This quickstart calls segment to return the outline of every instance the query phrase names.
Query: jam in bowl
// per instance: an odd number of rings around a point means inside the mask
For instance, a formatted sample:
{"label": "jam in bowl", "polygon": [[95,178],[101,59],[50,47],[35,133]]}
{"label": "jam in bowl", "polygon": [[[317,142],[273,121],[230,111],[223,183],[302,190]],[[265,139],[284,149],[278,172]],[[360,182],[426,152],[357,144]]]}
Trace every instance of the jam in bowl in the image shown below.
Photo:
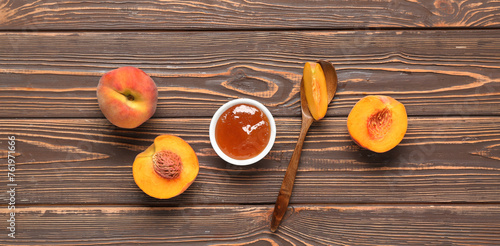
{"label": "jam in bowl", "polygon": [[215,151],[221,158],[230,163],[236,165],[250,165],[260,160],[268,154],[274,143],[276,132],[276,128],[273,116],[265,106],[255,100],[249,99],[235,99],[225,104],[219,108],[212,118],[209,131],[211,144]]}

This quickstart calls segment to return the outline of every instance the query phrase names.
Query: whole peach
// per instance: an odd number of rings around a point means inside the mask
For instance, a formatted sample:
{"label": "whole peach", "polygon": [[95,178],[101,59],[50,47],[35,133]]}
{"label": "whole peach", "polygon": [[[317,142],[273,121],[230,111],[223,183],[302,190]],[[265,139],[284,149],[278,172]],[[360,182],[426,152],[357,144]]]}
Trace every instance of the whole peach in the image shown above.
{"label": "whole peach", "polygon": [[149,75],[137,68],[128,66],[119,68],[106,73],[100,78],[97,90],[97,97],[100,109],[106,118],[113,124],[122,128],[134,128],[139,126],[152,117],[156,109],[158,94],[157,88],[155,83]]}

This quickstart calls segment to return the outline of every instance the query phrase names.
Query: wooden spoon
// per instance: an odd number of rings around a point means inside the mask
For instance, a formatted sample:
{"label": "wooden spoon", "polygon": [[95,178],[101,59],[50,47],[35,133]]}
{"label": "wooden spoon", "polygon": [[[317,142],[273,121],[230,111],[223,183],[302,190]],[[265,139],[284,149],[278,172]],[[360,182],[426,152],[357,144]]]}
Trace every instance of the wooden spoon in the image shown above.
{"label": "wooden spoon", "polygon": [[[302,77],[300,90],[301,102],[302,120],[300,134],[285,175],[277,199],[272,218],[270,230],[275,233],[286,211],[291,195],[301,153],[305,137],[314,119],[309,110],[304,90],[304,82]],[[331,102],[336,92],[338,80],[334,66],[330,62],[319,60],[321,61],[317,61],[321,66],[324,72],[328,95],[328,102]]]}

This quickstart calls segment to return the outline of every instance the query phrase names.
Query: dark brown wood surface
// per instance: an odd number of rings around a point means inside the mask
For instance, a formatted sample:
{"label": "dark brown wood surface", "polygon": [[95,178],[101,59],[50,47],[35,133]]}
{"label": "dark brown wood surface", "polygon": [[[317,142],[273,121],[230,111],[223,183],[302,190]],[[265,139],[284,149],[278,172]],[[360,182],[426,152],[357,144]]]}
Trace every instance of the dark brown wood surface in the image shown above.
{"label": "dark brown wood surface", "polygon": [[272,207],[264,205],[229,205],[223,206],[170,207],[72,206],[45,206],[27,207],[18,215],[18,219],[25,222],[17,240],[18,244],[45,244],[49,241],[53,245],[99,245],[130,244],[163,245],[167,244],[182,245],[334,245],[354,244],[367,245],[495,245],[500,243],[498,236],[500,208],[494,205],[468,205],[460,206],[438,205],[375,205],[371,206],[357,205],[320,205],[312,206],[296,205],[289,209],[289,217],[284,221],[279,233],[271,233],[268,228]]}
{"label": "dark brown wood surface", "polygon": [[[0,188],[0,226],[0,245],[400,245],[500,245],[500,5],[498,1],[453,0],[313,1],[142,1],[0,0]],[[228,100],[244,97],[252,98],[266,104],[277,121],[277,142],[265,159],[251,166],[237,167],[226,163],[216,155],[209,142],[208,128],[212,114]],[[337,69],[339,86],[326,118],[312,124],[305,141],[289,209],[277,233],[269,232],[270,219],[280,186],[299,134],[300,124],[299,84],[304,62],[319,59],[331,61]],[[132,175],[132,160],[160,134],[174,134],[184,139],[193,147],[200,161],[200,173],[190,188],[179,196],[166,201],[147,197],[135,184]],[[136,129],[120,129],[111,125],[100,112],[96,97],[98,79],[106,72],[121,66],[136,66],[150,74],[159,87],[158,109],[152,119]],[[403,103],[409,116],[408,131],[404,140],[394,149],[382,155],[359,148],[348,136],[346,116],[357,101],[368,94],[389,95]],[[16,138],[15,202],[16,238],[8,237],[9,218],[8,141],[9,135]]]}
{"label": "dark brown wood surface", "polygon": [[277,116],[300,116],[298,89],[304,61],[323,59],[331,61],[338,71],[339,87],[335,98],[328,111],[328,116],[346,116],[357,101],[366,94],[382,94],[392,96],[404,103],[409,115],[417,116],[428,115],[500,115],[500,80],[498,73],[500,66],[500,31],[495,30],[469,30],[367,31],[225,32],[132,32],[11,33],[7,32],[0,33],[0,43],[8,44],[0,47],[0,79],[2,86],[0,96],[4,104],[0,117],[102,117],[97,104],[95,89],[100,76],[106,72],[120,66],[130,65],[138,67],[150,74],[159,86],[160,95],[156,117],[210,116],[224,103],[232,98],[248,97],[260,100]]}
{"label": "dark brown wood surface", "polygon": [[[153,120],[134,130],[118,130],[103,119],[44,119],[0,120],[0,128],[18,137],[18,150],[28,154],[17,157],[18,169],[19,196],[26,199],[22,204],[110,204],[131,205],[146,204],[151,205],[174,204],[253,204],[273,204],[299,134],[300,122],[299,118],[277,118],[277,140],[270,154],[262,161],[250,167],[236,167],[226,163],[217,156],[210,145],[208,134],[209,119],[176,119]],[[345,117],[331,118],[313,124],[306,138],[292,199],[292,203],[372,203],[443,203],[448,202],[471,203],[478,202],[493,203],[500,202],[500,127],[500,117],[470,117],[410,118],[408,134],[399,146],[385,154],[375,154],[361,149],[349,139]],[[195,149],[200,161],[200,174],[194,184],[182,195],[170,200],[158,200],[141,193],[133,181],[131,167],[135,156],[151,144],[158,134],[172,134],[182,137]],[[1,134],[2,140],[8,136]]]}
{"label": "dark brown wood surface", "polygon": [[498,27],[500,23],[499,11],[500,5],[496,0],[445,0],[427,1],[423,0],[407,1],[392,0],[372,1],[367,0],[347,1],[336,0],[332,1],[321,0],[317,1],[285,1],[281,0],[249,1],[238,0],[234,1],[162,1],[146,0],[126,1],[122,0],[108,1],[84,2],[72,0],[54,0],[40,1],[18,0],[2,0],[0,4],[2,16],[0,20],[0,29],[9,30],[61,30],[73,29],[85,30],[142,29],[178,30],[219,29],[277,29],[374,28],[389,27],[393,28],[424,27]]}

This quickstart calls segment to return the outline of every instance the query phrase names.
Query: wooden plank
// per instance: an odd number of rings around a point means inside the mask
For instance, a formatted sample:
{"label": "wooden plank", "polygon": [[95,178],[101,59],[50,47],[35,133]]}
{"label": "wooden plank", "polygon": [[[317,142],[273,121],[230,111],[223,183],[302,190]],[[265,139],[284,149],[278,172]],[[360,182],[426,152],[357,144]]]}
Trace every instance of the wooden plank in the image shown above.
{"label": "wooden plank", "polygon": [[115,29],[132,30],[145,28],[162,30],[239,29],[323,29],[404,27],[500,27],[500,6],[497,1],[491,0],[479,1],[475,0],[403,1],[392,0],[372,1],[367,0],[347,1],[284,1],[266,0],[257,2],[237,0],[233,1],[162,1],[140,0],[132,2],[121,0],[101,2],[84,2],[72,0],[60,1],[53,0],[43,1],[32,1],[5,0],[0,5],[1,10],[0,29],[7,30],[53,30],[60,29],[83,30]]}
{"label": "wooden plank", "polygon": [[[209,142],[208,129],[210,118],[170,119],[153,120],[134,130],[120,130],[101,119],[0,119],[0,148],[3,152],[1,159],[6,160],[7,136],[13,135],[16,139],[17,162],[16,177],[19,192],[17,201],[21,204],[147,204],[151,205],[176,204],[274,204],[283,177],[298,136],[300,122],[298,118],[277,118],[277,140],[270,154],[259,163],[246,167],[236,167],[225,162],[216,155]],[[500,202],[500,138],[500,117],[474,117],[410,118],[408,132],[399,146],[385,154],[375,154],[357,147],[348,136],[345,118],[327,118],[314,124],[307,135],[291,203],[401,203]],[[132,164],[136,155],[150,145],[153,139],[160,134],[174,134],[188,141],[196,152],[200,162],[200,172],[196,180],[188,190],[180,196],[164,201],[148,197],[135,185],[132,175]],[[7,177],[6,161],[2,161],[1,176]],[[7,204],[9,197],[4,192],[0,200]],[[0,179],[0,186],[6,187],[8,178]]]}
{"label": "wooden plank", "polygon": [[340,82],[337,94],[327,114],[331,116],[345,116],[359,99],[368,94],[383,94],[393,96],[406,105],[408,114],[412,116],[433,115],[439,116],[500,115],[500,49],[500,30],[441,30],[437,31],[360,31],[244,32],[124,32],[108,33],[96,32],[74,33],[0,33],[0,50],[0,98],[2,102],[1,117],[103,117],[98,107],[95,92],[99,77],[104,73],[120,66],[130,65],[142,68],[153,77],[159,87],[160,98],[157,112],[154,117],[210,117],[220,105],[233,98],[250,97],[258,100],[267,105],[275,116],[299,116],[298,87],[304,62],[320,59],[330,60],[336,65]]}
{"label": "wooden plank", "polygon": [[[150,207],[93,206],[77,207],[16,207],[16,239],[4,238],[0,239],[2,244],[36,245],[117,245],[132,244],[163,245],[168,244],[185,245],[369,245],[498,245],[500,241],[500,207],[496,205],[462,206],[436,206],[422,205],[400,206],[396,205],[380,206],[327,206],[294,206],[290,208],[279,230],[274,234],[269,231],[269,217],[272,212],[272,206],[242,206]],[[1,218],[8,218],[8,209],[0,208]]]}

